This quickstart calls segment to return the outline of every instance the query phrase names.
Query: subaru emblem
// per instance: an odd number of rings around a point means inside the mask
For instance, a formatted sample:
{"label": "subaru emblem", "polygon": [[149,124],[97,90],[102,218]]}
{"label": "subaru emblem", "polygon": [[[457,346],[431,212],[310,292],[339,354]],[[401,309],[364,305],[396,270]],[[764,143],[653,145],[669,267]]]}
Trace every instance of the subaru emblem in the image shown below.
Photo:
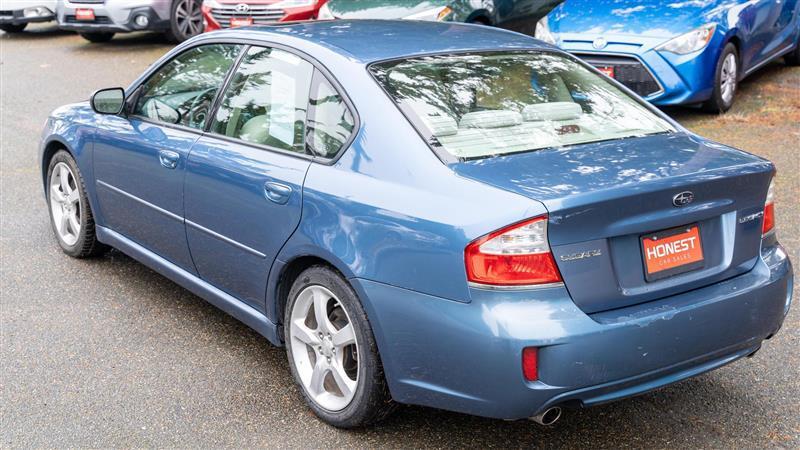
{"label": "subaru emblem", "polygon": [[250,12],[250,8],[248,4],[247,4],[241,3],[243,4],[237,4],[235,7],[235,12],[240,14],[244,14]]}
{"label": "subaru emblem", "polygon": [[593,42],[593,47],[598,50],[604,49],[608,44],[608,41],[603,37],[597,37]]}
{"label": "subaru emblem", "polygon": [[694,198],[694,194],[690,191],[685,191],[678,194],[673,197],[673,205],[677,207],[681,207],[689,204],[693,202]]}

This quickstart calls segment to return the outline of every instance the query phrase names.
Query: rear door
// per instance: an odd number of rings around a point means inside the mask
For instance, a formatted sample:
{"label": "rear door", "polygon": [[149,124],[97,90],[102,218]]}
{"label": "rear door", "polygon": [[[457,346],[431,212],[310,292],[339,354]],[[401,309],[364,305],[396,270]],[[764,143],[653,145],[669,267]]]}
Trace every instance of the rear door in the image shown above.
{"label": "rear door", "polygon": [[309,94],[314,71],[312,64],[284,50],[251,46],[233,75],[207,132],[193,147],[187,163],[185,187],[186,232],[193,260],[201,278],[263,312],[268,272],[278,252],[300,221],[302,201],[302,185],[311,160],[305,148],[304,136]]}

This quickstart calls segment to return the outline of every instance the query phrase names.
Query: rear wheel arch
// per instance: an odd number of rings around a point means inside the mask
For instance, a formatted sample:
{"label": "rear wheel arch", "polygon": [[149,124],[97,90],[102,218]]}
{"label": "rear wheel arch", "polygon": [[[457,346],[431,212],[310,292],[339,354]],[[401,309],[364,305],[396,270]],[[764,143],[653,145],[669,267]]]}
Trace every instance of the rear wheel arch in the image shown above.
{"label": "rear wheel arch", "polygon": [[[346,280],[348,277],[344,271],[326,259],[316,255],[307,254],[295,257],[288,262],[283,266],[278,274],[270,307],[273,310],[274,316],[277,320],[279,325],[282,325],[284,312],[289,299],[288,300],[289,293],[294,282],[301,273],[307,269],[314,266],[324,266],[329,268],[342,275]],[[283,342],[283,333],[280,333],[280,338]]]}

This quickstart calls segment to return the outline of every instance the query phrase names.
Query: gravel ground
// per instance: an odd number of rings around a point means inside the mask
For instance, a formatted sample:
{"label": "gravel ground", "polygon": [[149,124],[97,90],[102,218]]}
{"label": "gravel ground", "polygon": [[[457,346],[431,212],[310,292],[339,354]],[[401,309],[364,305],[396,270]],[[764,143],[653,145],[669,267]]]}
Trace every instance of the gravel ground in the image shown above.
{"label": "gravel ground", "polygon": [[[780,333],[763,347],[756,357],[634,399],[585,410],[571,411],[555,426],[547,429],[526,421],[504,422],[416,407],[406,407],[375,429],[343,432],[322,424],[307,410],[292,382],[283,350],[274,348],[250,329],[117,251],[99,260],[76,261],[61,253],[51,233],[35,160],[39,134],[48,112],[61,104],[83,100],[96,88],[128,84],[150,63],[170,48],[157,37],[144,34],[119,37],[107,44],[94,45],[45,25],[19,36],[0,34],[0,447],[7,447],[446,447],[568,447],[572,448],[681,447],[727,448],[800,447],[800,380],[799,365],[800,313],[795,306]],[[772,159],[778,165],[778,214],[780,238],[800,265],[800,163],[800,70],[774,63],[744,83],[735,110],[722,118],[680,108],[667,111],[689,127],[712,138]]]}

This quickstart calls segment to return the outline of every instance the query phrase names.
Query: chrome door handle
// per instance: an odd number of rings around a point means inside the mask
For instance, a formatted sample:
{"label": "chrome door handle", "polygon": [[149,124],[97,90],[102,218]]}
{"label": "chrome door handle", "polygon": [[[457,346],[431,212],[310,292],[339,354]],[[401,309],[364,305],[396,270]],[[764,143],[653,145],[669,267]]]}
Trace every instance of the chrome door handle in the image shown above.
{"label": "chrome door handle", "polygon": [[180,154],[176,152],[168,150],[160,150],[158,153],[159,161],[162,166],[168,169],[176,169],[177,165],[180,158]]}
{"label": "chrome door handle", "polygon": [[266,182],[264,185],[264,189],[265,195],[267,199],[275,203],[282,205],[287,203],[289,199],[293,189],[289,186],[283,184],[272,182]]}

